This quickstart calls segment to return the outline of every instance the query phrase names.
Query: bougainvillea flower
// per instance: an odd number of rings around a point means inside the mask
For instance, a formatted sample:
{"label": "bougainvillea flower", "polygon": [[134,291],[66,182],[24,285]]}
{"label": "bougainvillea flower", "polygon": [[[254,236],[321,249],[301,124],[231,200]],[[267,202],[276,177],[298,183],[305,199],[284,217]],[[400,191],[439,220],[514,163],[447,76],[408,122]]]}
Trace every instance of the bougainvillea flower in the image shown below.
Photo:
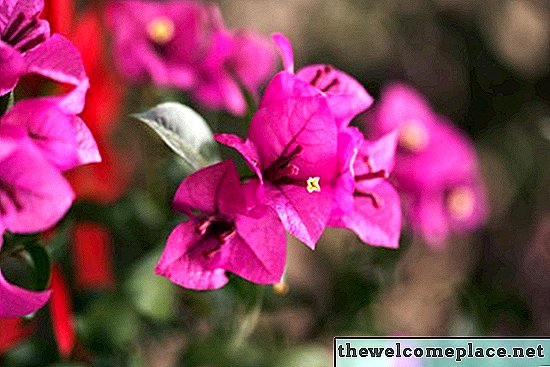
{"label": "bougainvillea flower", "polygon": [[[50,164],[31,140],[23,127],[0,124],[0,241],[5,230],[17,233],[32,233],[46,230],[53,226],[68,210],[74,199],[74,195],[70,187],[57,168]],[[0,317],[16,317],[23,316],[36,311],[48,301],[51,292],[34,292],[12,285],[5,279],[0,270]]]}
{"label": "bougainvillea flower", "polygon": [[198,75],[197,84],[191,91],[195,99],[207,108],[214,109],[224,109],[236,115],[243,115],[246,111],[247,105],[241,90],[242,86],[255,96],[260,86],[275,70],[275,57],[273,49],[267,40],[260,36],[251,32],[243,31],[235,33],[227,29],[223,23],[221,15],[217,7],[211,7],[212,21],[212,32],[209,49],[202,61],[197,64]]}
{"label": "bougainvillea flower", "polygon": [[226,271],[234,273],[252,282],[263,284],[271,284],[281,281],[286,259],[286,241],[284,231],[275,213],[268,207],[260,205],[252,207],[254,196],[249,189],[242,188],[233,161],[229,160],[205,168],[187,177],[180,186],[174,198],[174,209],[189,216],[189,220],[178,225],[169,236],[166,248],[156,268],[156,273],[166,277],[175,283],[184,287],[198,290],[215,289],[222,287],[228,282]]}
{"label": "bougainvillea flower", "polygon": [[15,146],[12,151],[0,148],[0,221],[7,231],[18,233],[30,233],[44,231],[53,226],[68,210],[74,199],[74,194],[69,185],[57,168],[50,164],[28,136],[26,131],[22,127],[0,125],[0,146]]}
{"label": "bougainvillea flower", "polygon": [[149,1],[132,0],[115,2],[109,6],[107,14],[109,25],[113,29],[114,43],[113,51],[115,64],[122,75],[131,81],[142,82],[151,79],[155,84],[163,86],[172,86],[184,89],[190,88],[195,82],[194,64],[206,50],[204,46],[205,40],[210,36],[207,31],[208,27],[208,8],[195,1],[170,1],[162,3]]}
{"label": "bougainvillea flower", "polygon": [[488,213],[488,207],[486,193],[483,181],[477,173],[460,181],[449,182],[438,190],[414,192],[404,192],[404,204],[412,229],[421,235],[428,244],[434,247],[441,247],[448,236],[452,233],[462,233],[475,230],[485,223]]}
{"label": "bougainvillea flower", "polygon": [[[259,191],[262,199],[277,212],[286,230],[313,249],[328,221],[333,205],[332,186],[336,176],[337,128],[335,121],[325,98],[319,94],[304,97],[302,93],[307,83],[286,72],[282,72],[277,74],[268,86],[260,105],[265,106],[258,110],[252,119],[247,140],[243,141],[237,136],[226,134],[220,134],[215,137],[219,142],[234,148],[240,152],[257,175],[261,186]],[[309,193],[307,189],[307,179],[319,177],[320,191]],[[265,98],[277,98],[276,104]]]}
{"label": "bougainvillea flower", "polygon": [[67,39],[57,33],[50,37],[48,21],[37,19],[43,8],[43,0],[5,0],[0,3],[0,60],[2,61],[0,69],[0,96],[12,91],[21,76],[30,73],[38,74],[58,82],[76,87],[67,103],[78,113],[82,110],[84,103],[84,97],[88,86],[88,82],[78,51]]}
{"label": "bougainvillea flower", "polygon": [[[347,128],[339,133],[339,171],[341,175],[337,182],[335,193],[337,205],[333,212],[329,222],[330,226],[347,228],[355,232],[363,242],[376,246],[382,246],[392,248],[398,248],[401,228],[401,209],[399,196],[391,183],[387,180],[394,167],[394,159],[397,142],[397,133],[391,133],[373,142],[365,140],[360,132],[354,128]],[[349,202],[352,198],[351,209]]]}
{"label": "bougainvillea flower", "polygon": [[[17,126],[0,125],[0,242],[4,230],[17,233],[32,233],[46,230],[55,225],[70,207],[74,199],[74,195],[70,187],[57,168],[50,164],[31,140],[23,127]],[[19,317],[34,312],[43,306],[49,300],[50,292],[34,292],[9,284],[0,271],[0,317]]]}
{"label": "bougainvillea flower", "polygon": [[[309,88],[313,88],[316,92],[325,96],[339,126],[344,128],[358,114],[369,108],[373,104],[373,99],[359,82],[349,75],[329,65],[323,64],[305,66],[296,72],[296,77],[307,82]],[[281,34],[274,34],[273,38],[281,53],[285,71],[289,73],[294,73],[294,59],[292,47],[288,39]]]}
{"label": "bougainvillea flower", "polygon": [[275,61],[273,50],[263,38],[248,32],[233,32],[225,28],[217,7],[193,1],[179,0],[163,2],[135,1],[119,1],[108,8],[108,17],[114,33],[114,51],[115,61],[120,73],[130,81],[141,82],[152,80],[156,85],[174,87],[190,91],[191,95],[207,108],[225,109],[234,114],[244,114],[246,107],[245,99],[240,89],[239,81],[254,94],[260,86],[274,71]]}
{"label": "bougainvillea flower", "polygon": [[404,197],[404,204],[411,227],[423,237],[426,241],[435,246],[440,245],[451,231],[461,232],[477,228],[483,223],[487,213],[487,205],[484,187],[479,171],[478,159],[474,146],[466,135],[445,118],[432,111],[425,99],[410,87],[400,84],[393,84],[383,91],[380,103],[369,118],[367,128],[373,135],[377,136],[395,128],[399,131],[398,150],[394,172],[395,179]]}
{"label": "bougainvillea flower", "polygon": [[81,119],[66,109],[62,103],[62,99],[55,97],[28,99],[17,102],[6,114],[0,118],[0,124],[8,126],[20,126],[26,130],[29,137],[41,151],[43,155],[49,162],[62,171],[86,164],[97,162],[101,160],[96,143],[90,131]]}

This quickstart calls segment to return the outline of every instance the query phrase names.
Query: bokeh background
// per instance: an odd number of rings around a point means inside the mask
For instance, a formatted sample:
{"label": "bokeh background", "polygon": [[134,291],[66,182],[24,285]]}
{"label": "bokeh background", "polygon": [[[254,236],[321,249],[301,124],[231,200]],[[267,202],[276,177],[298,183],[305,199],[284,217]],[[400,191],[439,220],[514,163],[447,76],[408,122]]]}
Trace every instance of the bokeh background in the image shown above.
{"label": "bokeh background", "polygon": [[[182,219],[169,210],[174,190],[186,173],[172,153],[145,127],[126,116],[170,99],[193,104],[179,92],[146,88],[128,88],[115,76],[89,92],[98,96],[84,119],[94,128],[109,163],[74,174],[73,185],[80,185],[81,199],[49,239],[52,252],[64,276],[76,331],[76,344],[69,353],[60,352],[52,329],[57,313],[44,309],[28,322],[34,328],[31,335],[3,347],[0,328],[0,366],[205,366],[332,366],[332,337],[339,335],[447,335],[550,336],[550,2],[539,0],[222,0],[218,2],[228,26],[249,28],[265,34],[282,31],[294,44],[297,66],[327,62],[357,77],[376,99],[385,83],[398,80],[411,84],[426,96],[436,111],[449,117],[472,138],[478,151],[490,201],[490,219],[485,227],[473,234],[452,237],[443,250],[434,251],[404,230],[399,250],[374,249],[359,242],[352,233],[328,229],[314,253],[293,239],[289,241],[289,263],[284,287],[255,287],[235,277],[223,290],[203,293],[183,290],[152,274],[169,231]],[[104,27],[94,28],[80,16],[97,2],[78,2],[74,27],[68,29],[87,61],[88,73],[115,75],[110,61],[100,64],[86,37],[100,30],[106,40],[110,39]],[[217,131],[244,133],[246,127],[234,117],[196,107]]]}

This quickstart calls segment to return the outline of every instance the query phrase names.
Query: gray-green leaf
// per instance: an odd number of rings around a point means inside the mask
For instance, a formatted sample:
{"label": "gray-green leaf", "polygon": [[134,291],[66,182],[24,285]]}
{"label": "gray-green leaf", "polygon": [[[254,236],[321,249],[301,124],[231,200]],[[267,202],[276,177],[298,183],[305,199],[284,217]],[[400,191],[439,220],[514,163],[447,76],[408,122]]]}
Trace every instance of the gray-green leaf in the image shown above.
{"label": "gray-green leaf", "polygon": [[155,131],[172,150],[177,154],[192,168],[196,170],[220,161],[219,151],[211,130],[206,122],[199,114],[189,107],[175,102],[168,102],[159,105],[143,113],[131,115],[135,118],[143,122]]}

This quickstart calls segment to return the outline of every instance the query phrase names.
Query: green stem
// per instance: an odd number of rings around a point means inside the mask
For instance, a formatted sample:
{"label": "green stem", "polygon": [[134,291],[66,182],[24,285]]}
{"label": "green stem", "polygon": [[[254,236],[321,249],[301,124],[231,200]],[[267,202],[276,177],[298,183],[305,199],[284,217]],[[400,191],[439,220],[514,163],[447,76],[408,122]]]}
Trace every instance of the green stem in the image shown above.
{"label": "green stem", "polygon": [[233,338],[230,347],[234,350],[238,350],[244,346],[247,339],[254,331],[257,325],[262,310],[265,293],[265,286],[259,286],[256,296],[253,302],[246,311],[247,315],[239,321],[239,325],[238,329]]}

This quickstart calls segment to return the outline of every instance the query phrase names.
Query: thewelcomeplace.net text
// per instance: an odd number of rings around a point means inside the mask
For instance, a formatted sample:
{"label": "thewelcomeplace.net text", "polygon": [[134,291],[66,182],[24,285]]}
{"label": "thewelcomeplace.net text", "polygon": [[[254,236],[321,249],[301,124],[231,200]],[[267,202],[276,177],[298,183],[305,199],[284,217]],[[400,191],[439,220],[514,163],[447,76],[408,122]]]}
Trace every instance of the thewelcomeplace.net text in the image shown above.
{"label": "thewelcomeplace.net text", "polygon": [[403,345],[397,341],[394,346],[388,347],[355,347],[349,342],[337,346],[336,355],[341,358],[403,358],[441,358],[454,359],[457,363],[467,358],[544,358],[544,347],[540,344],[530,347],[475,347],[473,342],[468,342],[462,347],[412,347],[409,345]]}

